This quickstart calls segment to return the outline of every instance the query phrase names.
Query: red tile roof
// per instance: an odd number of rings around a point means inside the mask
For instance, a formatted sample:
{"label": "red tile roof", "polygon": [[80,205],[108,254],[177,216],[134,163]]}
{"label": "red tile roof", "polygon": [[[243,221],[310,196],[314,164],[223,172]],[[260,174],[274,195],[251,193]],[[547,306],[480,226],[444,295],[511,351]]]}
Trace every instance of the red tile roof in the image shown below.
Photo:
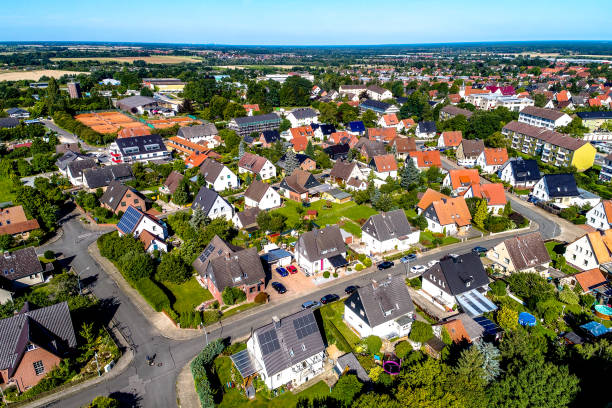
{"label": "red tile roof", "polygon": [[477,169],[455,169],[453,170],[449,170],[449,176],[451,181],[452,189],[455,190],[463,185],[472,184],[480,184],[480,177]]}
{"label": "red tile roof", "polygon": [[432,151],[416,151],[410,152],[410,157],[416,158],[417,162],[417,167],[420,168],[432,167],[434,166],[440,168],[442,167],[441,161],[440,152],[436,150]]}
{"label": "red tile roof", "polygon": [[484,151],[485,157],[485,161],[487,165],[502,165],[508,161],[508,154],[506,148],[485,148]]}
{"label": "red tile roof", "polygon": [[397,163],[394,156],[391,154],[376,156],[373,158],[375,166],[378,172],[388,172],[397,170]]}
{"label": "red tile roof", "polygon": [[455,147],[459,146],[462,141],[462,131],[446,131],[442,133],[442,135],[444,142],[444,146],[447,147]]}
{"label": "red tile roof", "polygon": [[507,201],[503,184],[499,183],[492,183],[490,184],[476,184],[471,186],[472,192],[474,197],[486,199],[488,205],[493,206],[501,205],[505,205]]}

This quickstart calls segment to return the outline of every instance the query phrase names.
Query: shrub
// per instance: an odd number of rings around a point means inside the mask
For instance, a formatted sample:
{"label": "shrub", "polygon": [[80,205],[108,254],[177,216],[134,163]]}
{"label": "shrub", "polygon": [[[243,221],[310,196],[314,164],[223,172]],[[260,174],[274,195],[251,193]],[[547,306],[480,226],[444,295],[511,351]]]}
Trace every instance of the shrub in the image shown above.
{"label": "shrub", "polygon": [[227,305],[233,305],[241,302],[246,299],[246,294],[240,288],[234,287],[228,287],[223,290],[222,295],[223,302]]}
{"label": "shrub", "polygon": [[258,293],[254,299],[254,302],[258,304],[263,304],[267,302],[269,295],[265,292],[260,292],[259,295]]}
{"label": "shrub", "polygon": [[165,253],[162,255],[162,259],[157,269],[156,278],[160,281],[166,281],[178,284],[186,282],[193,275],[193,268],[185,262],[183,258],[175,252],[173,253]]}
{"label": "shrub", "polygon": [[497,280],[489,285],[492,292],[495,296],[502,296],[506,295],[506,283],[500,280]]}
{"label": "shrub", "polygon": [[218,339],[208,344],[191,363],[190,366],[196,389],[200,402],[202,408],[212,408],[215,406],[213,397],[214,393],[210,385],[208,378],[208,371],[213,360],[223,351],[225,347],[222,341]]}
{"label": "shrub", "polygon": [[327,279],[330,277],[330,273],[329,271],[325,271],[323,274],[323,276],[326,280]]}
{"label": "shrub", "polygon": [[366,338],[366,344],[368,351],[371,354],[379,353],[382,346],[382,341],[379,336],[371,335]]}
{"label": "shrub", "polygon": [[358,271],[362,271],[364,268],[363,264],[360,263],[356,265],[355,270]]}
{"label": "shrub", "polygon": [[580,299],[579,300],[579,295],[570,289],[566,286],[565,286],[562,291],[559,292],[558,296],[560,301],[561,301],[566,304],[571,305],[576,305],[579,303]]}
{"label": "shrub", "polygon": [[371,259],[366,257],[363,262],[365,266],[366,267],[368,268],[372,266],[372,261]]}
{"label": "shrub", "polygon": [[154,283],[150,278],[143,278],[136,281],[134,285],[135,287],[145,300],[158,312],[162,311],[163,309],[170,310],[170,300],[161,288]]}
{"label": "shrub", "polygon": [[338,277],[338,273],[336,272],[334,272],[333,275],[334,278],[337,278]]}
{"label": "shrub", "polygon": [[410,339],[416,342],[422,343],[426,342],[433,337],[433,331],[431,326],[427,323],[418,320],[413,322],[409,336]]}
{"label": "shrub", "polygon": [[417,277],[407,280],[407,284],[411,287],[418,290],[421,289],[422,285],[422,282],[420,278],[418,277]]}
{"label": "shrub", "polygon": [[55,254],[54,252],[50,250],[46,250],[44,253],[44,258],[48,259],[50,260],[55,258]]}
{"label": "shrub", "polygon": [[170,308],[164,308],[163,310],[168,316],[168,317],[176,323],[179,319],[177,312]]}
{"label": "shrub", "polygon": [[154,265],[151,257],[143,251],[132,251],[124,254],[118,259],[117,263],[121,272],[128,280],[135,281],[144,278],[149,278],[154,270]]}
{"label": "shrub", "polygon": [[406,341],[398,342],[395,346],[395,353],[399,358],[404,359],[412,352],[412,347],[410,343]]}
{"label": "shrub", "polygon": [[202,318],[204,325],[209,325],[215,323],[220,320],[221,315],[219,311],[215,310],[210,310],[212,311],[204,311],[202,315]]}

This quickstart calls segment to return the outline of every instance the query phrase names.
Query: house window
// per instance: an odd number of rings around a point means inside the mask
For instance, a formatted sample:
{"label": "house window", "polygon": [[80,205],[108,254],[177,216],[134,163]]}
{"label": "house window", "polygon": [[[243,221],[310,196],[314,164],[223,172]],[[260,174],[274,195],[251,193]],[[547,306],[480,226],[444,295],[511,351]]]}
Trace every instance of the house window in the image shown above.
{"label": "house window", "polygon": [[360,310],[360,315],[365,316],[364,311],[362,310]]}
{"label": "house window", "polygon": [[281,374],[277,374],[277,380],[280,380]]}
{"label": "house window", "polygon": [[125,207],[126,205],[125,201],[124,203],[123,201],[121,204],[122,207]]}
{"label": "house window", "polygon": [[37,346],[31,343],[27,345],[27,351],[31,351],[37,349]]}
{"label": "house window", "polygon": [[302,344],[301,347],[303,351],[306,351],[306,347],[305,344]]}
{"label": "house window", "polygon": [[290,356],[293,357],[294,355],[294,353],[292,347],[289,351]]}
{"label": "house window", "polygon": [[45,370],[44,367],[42,360],[40,360],[33,363],[33,367],[37,376],[43,374]]}

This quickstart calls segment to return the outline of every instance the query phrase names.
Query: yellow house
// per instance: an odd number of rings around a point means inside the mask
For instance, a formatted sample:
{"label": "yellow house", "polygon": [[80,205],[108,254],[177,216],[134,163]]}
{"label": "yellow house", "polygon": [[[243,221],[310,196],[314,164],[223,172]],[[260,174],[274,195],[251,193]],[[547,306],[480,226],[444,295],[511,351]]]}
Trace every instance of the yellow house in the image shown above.
{"label": "yellow house", "polygon": [[571,157],[571,165],[575,167],[579,171],[585,171],[593,166],[596,154],[596,148],[591,144],[587,142],[583,145],[574,151]]}

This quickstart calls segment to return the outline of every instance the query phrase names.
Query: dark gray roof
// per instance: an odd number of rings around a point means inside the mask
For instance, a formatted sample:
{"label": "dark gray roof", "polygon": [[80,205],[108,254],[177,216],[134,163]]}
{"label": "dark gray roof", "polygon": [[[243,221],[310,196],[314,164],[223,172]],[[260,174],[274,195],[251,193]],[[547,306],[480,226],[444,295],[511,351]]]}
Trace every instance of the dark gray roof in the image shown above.
{"label": "dark gray roof", "polygon": [[0,118],[0,128],[13,128],[18,126],[20,122],[20,120],[16,118],[12,118],[8,117],[9,118]]}
{"label": "dark gray roof", "polygon": [[431,121],[424,121],[418,123],[419,131],[423,133],[435,133],[437,130],[435,122]]}
{"label": "dark gray roof", "polygon": [[158,102],[154,98],[150,97],[143,96],[137,95],[139,96],[133,96],[122,99],[117,102],[117,107],[124,110],[128,111],[135,108],[152,104],[156,104]]}
{"label": "dark gray roof", "polygon": [[364,109],[370,109],[374,111],[383,112],[384,112],[391,107],[391,105],[387,103],[379,101],[368,99],[360,103],[360,107]]}
{"label": "dark gray roof", "polygon": [[273,113],[258,115],[252,116],[238,117],[233,119],[238,126],[246,126],[250,124],[259,122],[278,121],[280,124],[280,120],[279,116]]}
{"label": "dark gray roof", "polygon": [[592,119],[590,120],[599,119],[605,119],[607,120],[612,119],[612,111],[595,111],[591,112],[578,112],[577,115],[583,120],[587,120]]}
{"label": "dark gray roof", "polygon": [[17,250],[10,253],[6,252],[2,255],[0,255],[0,276],[12,281],[20,279],[44,271],[43,267],[33,247],[28,247]]}
{"label": "dark gray roof", "polygon": [[466,117],[468,120],[473,114],[474,113],[466,109],[460,108],[456,106],[452,105],[445,105],[441,110],[441,111],[453,116],[462,115]]}
{"label": "dark gray roof", "polygon": [[26,301],[19,314],[0,320],[0,369],[8,369],[9,377],[13,375],[27,349],[28,344],[32,343],[56,355],[62,355],[66,348],[73,348],[77,346],[75,335],[67,302],[64,302],[38,309],[30,310],[30,305]]}
{"label": "dark gray roof", "polygon": [[214,284],[218,291],[221,292],[227,287],[232,287],[246,285],[252,285],[265,282],[266,276],[256,247],[243,249],[229,253],[224,256],[218,256],[209,260],[206,273]]}
{"label": "dark gray roof", "polygon": [[299,108],[291,111],[290,114],[291,114],[297,119],[303,119],[310,118],[318,116],[317,112],[310,108]]}
{"label": "dark gray roof", "polygon": [[538,181],[541,177],[538,165],[536,160],[532,159],[527,160],[520,159],[516,160],[512,160],[508,163],[511,167],[515,180],[519,182]]}
{"label": "dark gray roof", "polygon": [[549,197],[575,197],[580,195],[576,183],[574,176],[571,174],[546,174],[543,178],[548,190]]}
{"label": "dark gray roof", "polygon": [[243,195],[259,203],[263,197],[271,186],[265,182],[255,179],[249,186]]}
{"label": "dark gray roof", "polygon": [[[323,351],[325,347],[321,333],[312,310],[306,309],[259,328],[254,331],[253,335],[262,353],[264,367],[268,376],[274,375]],[[298,332],[309,333],[305,335],[298,335]],[[304,332],[302,327],[307,327],[308,331]]]}
{"label": "dark gray roof", "polygon": [[131,165],[127,164],[114,164],[116,165],[101,167],[102,168],[97,167],[84,170],[83,173],[87,187],[91,189],[108,186],[113,181],[120,181],[131,180],[133,176]]}
{"label": "dark gray roof", "polygon": [[137,191],[129,187],[124,185],[118,181],[112,181],[104,193],[99,200],[101,204],[106,204],[114,211],[116,210],[124,196],[129,191],[134,194],[140,197],[144,203],[145,197]]}
{"label": "dark gray roof", "polygon": [[300,236],[296,244],[296,251],[303,251],[307,259],[312,262],[338,255],[346,252],[346,246],[339,228],[336,224],[322,229],[316,229],[305,233]]}
{"label": "dark gray roof", "polygon": [[[164,151],[168,151],[161,136],[157,134],[150,134],[152,135],[135,136],[137,137],[120,138],[116,139],[115,141],[123,156],[133,156],[143,154],[149,154]],[[130,153],[125,153],[125,148],[136,147],[138,148],[138,152]]]}
{"label": "dark gray roof", "polygon": [[[204,186],[200,188],[200,189],[193,202],[192,207],[195,209],[199,209],[203,210],[205,214],[208,214],[214,204],[216,200],[219,195],[218,193]],[[222,198],[224,200],[227,202],[226,200]]]}
{"label": "dark gray roof", "polygon": [[257,206],[252,208],[248,208],[243,211],[236,214],[242,224],[244,228],[255,225],[257,225],[257,216],[261,211]]}
{"label": "dark gray roof", "polygon": [[487,274],[478,255],[472,253],[468,253],[455,257],[449,257],[441,260],[423,274],[423,278],[428,280],[445,292],[455,296],[487,285],[489,281]]}
{"label": "dark gray roof", "polygon": [[216,127],[213,123],[206,123],[201,125],[189,126],[181,127],[178,131],[178,136],[188,139],[218,135],[218,131]]}
{"label": "dark gray roof", "polygon": [[90,158],[88,158],[81,160],[73,160],[67,164],[67,168],[70,174],[74,177],[81,177],[85,169],[93,168],[97,166],[96,161]]}
{"label": "dark gray roof", "polygon": [[386,241],[395,238],[405,237],[416,229],[409,224],[405,212],[401,209],[391,211],[373,215],[366,221],[362,227],[362,230],[375,238],[379,241]]}
{"label": "dark gray roof", "polygon": [[[345,302],[345,306],[352,310],[372,328],[384,323],[415,312],[415,309],[402,275],[393,275],[381,282],[373,282],[357,289]],[[361,315],[360,310],[363,310],[365,316]]]}
{"label": "dark gray roof", "polygon": [[225,166],[222,164],[211,158],[207,158],[200,166],[199,173],[203,176],[206,181],[210,183],[214,183],[221,172]]}
{"label": "dark gray roof", "polygon": [[28,114],[30,113],[26,110],[21,108],[16,107],[14,108],[10,108],[5,111],[10,115],[19,114]]}
{"label": "dark gray roof", "polygon": [[56,164],[60,170],[65,170],[69,164],[73,162],[78,160],[82,160],[87,158],[86,156],[72,151],[66,151],[61,157],[57,159]]}
{"label": "dark gray roof", "polygon": [[242,248],[231,244],[223,240],[216,234],[203,251],[193,263],[193,266],[200,275],[204,276],[209,262],[213,259],[220,256],[225,256],[241,250]]}
{"label": "dark gray roof", "polygon": [[358,378],[361,382],[367,382],[371,381],[371,380],[367,373],[357,359],[353,353],[347,353],[342,356],[338,357],[336,363],[339,367],[342,374],[346,369],[350,373],[354,373]]}

